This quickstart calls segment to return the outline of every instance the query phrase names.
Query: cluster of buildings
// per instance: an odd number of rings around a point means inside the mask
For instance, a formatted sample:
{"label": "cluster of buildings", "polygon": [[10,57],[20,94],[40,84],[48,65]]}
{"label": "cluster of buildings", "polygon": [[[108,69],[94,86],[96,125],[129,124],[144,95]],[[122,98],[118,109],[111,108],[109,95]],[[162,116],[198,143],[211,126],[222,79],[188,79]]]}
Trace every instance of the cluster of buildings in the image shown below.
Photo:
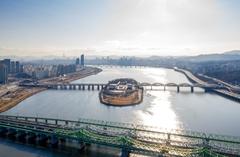
{"label": "cluster of buildings", "polygon": [[83,67],[84,65],[84,55],[81,55],[80,59],[78,58],[76,59],[76,63],[74,64],[65,64],[51,65],[53,64],[48,65],[30,64],[28,64],[24,65],[24,69],[23,71],[34,79],[40,79],[54,77],[63,76],[66,74],[76,72],[79,67]]}
{"label": "cluster of buildings", "polygon": [[76,60],[76,65],[79,65],[84,66],[84,56],[83,53],[80,57],[80,60],[78,57]]}
{"label": "cluster of buildings", "polygon": [[8,78],[9,76],[13,76],[16,78],[26,78],[39,79],[48,78],[52,77],[63,76],[66,74],[76,72],[78,68],[80,68],[84,67],[84,55],[82,54],[79,59],[77,57],[75,64],[60,64],[56,65],[50,64],[34,64],[26,63],[23,65],[18,61],[11,61],[10,59],[6,59],[0,60],[0,84],[4,84],[8,83]]}
{"label": "cluster of buildings", "polygon": [[8,78],[9,74],[17,74],[23,72],[23,66],[19,64],[21,63],[18,61],[12,61],[9,59],[2,59],[4,60],[0,60],[0,84],[6,84],[8,82]]}

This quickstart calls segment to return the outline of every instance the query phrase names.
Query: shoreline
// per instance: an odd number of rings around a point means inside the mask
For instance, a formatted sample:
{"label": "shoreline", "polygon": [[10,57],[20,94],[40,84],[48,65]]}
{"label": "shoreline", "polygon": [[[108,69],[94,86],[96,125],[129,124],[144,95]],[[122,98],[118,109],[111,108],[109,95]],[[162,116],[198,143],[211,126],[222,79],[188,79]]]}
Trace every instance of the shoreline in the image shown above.
{"label": "shoreline", "polygon": [[[240,98],[239,94],[238,94],[231,92],[221,89],[212,89],[211,92],[212,92],[220,96],[221,96],[230,100],[232,100],[239,103],[240,102]],[[194,75],[190,72],[186,70],[182,69],[173,69],[176,71],[181,73],[185,75],[190,82],[194,83],[207,84],[207,83],[203,81],[196,76]]]}
{"label": "shoreline", "polygon": [[[19,87],[19,85],[17,89],[13,91],[7,92],[7,94],[1,97],[0,98],[0,113],[2,113],[14,107],[24,100],[34,95],[43,91],[47,90],[47,88],[40,88],[32,87],[34,88],[24,87]],[[42,82],[52,82],[63,83],[70,82],[87,77],[93,75],[95,75],[101,72],[102,70],[102,69],[94,67],[85,67],[87,68],[67,75],[63,79],[59,77],[49,78],[41,80],[39,81]]]}

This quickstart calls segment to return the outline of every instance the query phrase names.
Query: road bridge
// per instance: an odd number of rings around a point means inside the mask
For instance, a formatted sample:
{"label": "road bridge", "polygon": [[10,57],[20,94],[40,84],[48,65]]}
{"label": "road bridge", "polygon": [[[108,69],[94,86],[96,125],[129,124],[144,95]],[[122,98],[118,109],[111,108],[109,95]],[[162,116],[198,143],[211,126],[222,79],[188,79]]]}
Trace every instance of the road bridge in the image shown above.
{"label": "road bridge", "polygon": [[188,131],[180,130],[170,130],[154,127],[135,124],[104,121],[85,119],[79,119],[78,121],[59,119],[50,118],[28,117],[18,116],[0,115],[0,135],[7,137],[15,137],[15,139],[25,139],[26,142],[33,141],[38,141],[38,143],[45,143],[53,146],[57,146],[67,140],[80,142],[82,148],[86,144],[95,144],[118,148],[122,151],[122,156],[129,156],[129,153],[158,156],[201,156],[205,155],[220,156],[240,156],[240,137],[234,137]]}
{"label": "road bridge", "polygon": [[[168,89],[167,87],[176,87],[176,91],[179,92],[180,92],[180,88],[189,88],[191,92],[194,92],[194,89],[195,87],[202,88],[206,91],[210,91],[214,89],[224,89],[226,88],[215,84],[201,84],[195,83],[197,84],[181,83],[178,84],[174,83],[162,83],[158,82],[154,83],[143,82],[138,84],[146,90],[159,90],[159,88],[153,88],[156,87],[162,87],[164,91]],[[73,84],[69,83],[61,84],[43,84],[39,83],[37,84],[33,84],[29,83],[31,84],[20,84],[20,86],[31,87],[38,87],[51,89],[68,90],[99,90],[103,89],[106,85],[107,84],[101,83],[77,83]]]}
{"label": "road bridge", "polygon": [[[218,84],[214,84],[214,85],[220,87],[218,88],[208,88],[204,89],[207,90],[209,89],[214,92],[224,97],[234,100],[238,102],[240,102],[240,94],[233,92],[240,90],[239,88],[229,84],[217,79],[213,78],[210,78],[216,82],[218,82]],[[208,86],[209,85],[208,83],[201,80],[195,76],[190,72],[186,70],[182,69],[174,68],[174,70],[182,73],[192,82],[198,84],[200,84],[204,86]],[[207,78],[206,76],[203,77]]]}

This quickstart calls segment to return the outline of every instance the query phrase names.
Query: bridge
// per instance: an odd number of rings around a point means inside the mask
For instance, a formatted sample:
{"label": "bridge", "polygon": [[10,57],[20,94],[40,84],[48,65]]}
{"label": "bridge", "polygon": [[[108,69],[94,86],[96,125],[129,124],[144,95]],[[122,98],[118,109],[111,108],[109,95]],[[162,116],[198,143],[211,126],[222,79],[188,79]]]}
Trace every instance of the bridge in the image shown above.
{"label": "bridge", "polygon": [[[68,83],[60,84],[50,84],[44,83],[46,84],[40,83],[35,84],[29,83],[24,83],[18,85],[28,87],[38,87],[50,89],[69,90],[100,90],[102,89],[107,85],[103,83],[80,83],[74,84]],[[153,87],[163,87],[164,92],[167,88],[168,87],[176,87],[177,92],[180,92],[180,88],[184,88],[188,87],[192,93],[193,92],[195,87],[202,88],[207,92],[208,91],[210,91],[214,89],[224,89],[226,88],[215,84],[202,84],[194,83],[196,84],[182,83],[177,84],[175,83],[157,83],[159,82],[154,83],[142,82],[144,83],[139,83],[139,86],[144,87],[144,89],[149,90],[160,90]]]}
{"label": "bridge", "polygon": [[[211,78],[213,80],[219,84],[215,86],[223,87],[221,88],[214,88],[210,90],[220,95],[230,99],[234,100],[238,102],[240,102],[240,94],[233,92],[234,91],[239,91],[240,89],[237,87],[229,84],[220,80],[213,78]],[[190,72],[186,70],[182,69],[174,68],[174,70],[183,73],[191,82],[199,84],[206,86],[208,85],[208,83],[201,80],[195,76]],[[208,78],[209,78],[211,77],[206,76],[203,77]]]}
{"label": "bridge", "polygon": [[155,127],[126,123],[121,123],[105,121],[85,119],[80,119],[77,121],[60,119],[18,116],[0,115],[0,135],[5,137],[14,138],[12,139],[28,142],[35,142],[41,144],[46,144],[56,148],[59,144],[63,144],[67,141],[65,140],[79,142],[79,148],[83,148],[84,146],[94,144],[117,148],[122,151],[121,157],[127,157],[130,153],[154,156],[233,156],[240,156],[240,137],[235,137],[225,136],[180,130],[168,130]]}

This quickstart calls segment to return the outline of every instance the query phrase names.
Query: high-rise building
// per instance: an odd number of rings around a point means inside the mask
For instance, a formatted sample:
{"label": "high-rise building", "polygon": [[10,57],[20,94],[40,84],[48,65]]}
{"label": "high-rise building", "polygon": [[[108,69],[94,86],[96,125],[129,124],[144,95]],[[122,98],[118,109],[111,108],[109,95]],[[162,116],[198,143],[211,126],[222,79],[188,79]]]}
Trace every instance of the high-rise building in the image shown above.
{"label": "high-rise building", "polygon": [[16,71],[16,65],[14,61],[11,61],[10,64],[10,73],[14,74]]}
{"label": "high-rise building", "polygon": [[79,65],[80,61],[78,57],[76,60],[76,65]]}
{"label": "high-rise building", "polygon": [[0,62],[0,84],[6,84],[8,81],[8,75],[7,66],[5,64],[1,64]]}
{"label": "high-rise building", "polygon": [[16,71],[14,72],[19,73],[20,71],[20,65],[19,61],[16,61],[16,66],[15,64],[16,68]]}
{"label": "high-rise building", "polygon": [[7,73],[11,72],[10,71],[10,63],[11,65],[10,61],[11,63],[10,59],[5,59],[2,61],[3,63],[7,68]]}
{"label": "high-rise building", "polygon": [[20,67],[20,71],[18,72],[23,73],[24,69],[23,65],[21,63]]}
{"label": "high-rise building", "polygon": [[84,54],[82,54],[81,57],[81,66],[84,66]]}

